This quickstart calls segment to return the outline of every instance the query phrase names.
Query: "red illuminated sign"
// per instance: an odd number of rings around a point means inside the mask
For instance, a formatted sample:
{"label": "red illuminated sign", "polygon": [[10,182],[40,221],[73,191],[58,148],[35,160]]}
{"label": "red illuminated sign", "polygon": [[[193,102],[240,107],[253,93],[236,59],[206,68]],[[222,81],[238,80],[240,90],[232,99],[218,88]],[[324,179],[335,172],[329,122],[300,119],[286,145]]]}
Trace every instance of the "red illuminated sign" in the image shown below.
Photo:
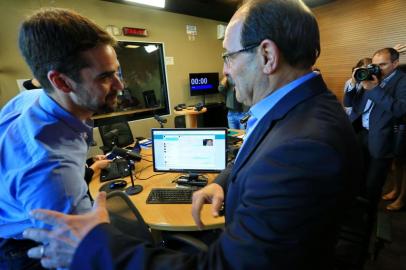
{"label": "red illuminated sign", "polygon": [[127,36],[140,36],[144,37],[148,36],[148,33],[146,29],[139,28],[127,27],[123,27],[123,34]]}

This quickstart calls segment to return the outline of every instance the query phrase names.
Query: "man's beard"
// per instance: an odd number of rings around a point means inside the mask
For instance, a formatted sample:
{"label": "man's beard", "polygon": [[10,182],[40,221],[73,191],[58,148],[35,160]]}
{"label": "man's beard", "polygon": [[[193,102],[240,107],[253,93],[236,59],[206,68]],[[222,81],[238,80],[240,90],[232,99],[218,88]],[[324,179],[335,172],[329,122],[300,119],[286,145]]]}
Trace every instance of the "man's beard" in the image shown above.
{"label": "man's beard", "polygon": [[[78,97],[79,105],[94,113],[100,114],[114,112],[117,106],[117,100],[114,104],[110,105],[108,101],[116,95],[115,99],[117,99],[117,93],[112,92],[106,95],[106,96],[102,103],[99,103],[97,99],[89,94],[89,92],[82,87],[79,87],[76,92],[76,95]],[[80,93],[80,95],[77,94],[78,93]]]}
{"label": "man's beard", "polygon": [[[102,105],[101,103],[96,109],[95,113],[101,114],[102,113],[108,113],[113,112],[116,110],[117,106],[117,100],[116,101],[114,104],[115,105],[109,105],[108,99],[113,98],[114,94],[109,94],[108,94],[105,99]],[[117,93],[116,95],[115,99],[117,99]]]}

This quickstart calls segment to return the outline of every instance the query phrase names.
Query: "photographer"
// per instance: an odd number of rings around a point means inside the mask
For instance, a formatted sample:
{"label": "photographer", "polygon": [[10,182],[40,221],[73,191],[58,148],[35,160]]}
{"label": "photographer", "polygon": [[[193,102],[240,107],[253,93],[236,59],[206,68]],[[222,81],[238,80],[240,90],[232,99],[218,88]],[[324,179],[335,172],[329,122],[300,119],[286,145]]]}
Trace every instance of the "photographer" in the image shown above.
{"label": "photographer", "polygon": [[373,65],[365,69],[356,69],[353,76],[360,81],[364,91],[358,102],[354,102],[355,95],[353,90],[345,93],[344,104],[346,107],[352,105],[353,111],[357,113],[352,120],[355,125],[358,120],[360,124],[360,128],[357,132],[360,140],[363,146],[366,164],[366,179],[363,189],[363,193],[367,199],[371,201],[371,210],[375,211],[381,195],[383,185],[387,176],[394,154],[394,125],[406,112],[406,75],[397,68],[399,64],[399,52],[392,48],[384,48],[374,53],[372,60]]}

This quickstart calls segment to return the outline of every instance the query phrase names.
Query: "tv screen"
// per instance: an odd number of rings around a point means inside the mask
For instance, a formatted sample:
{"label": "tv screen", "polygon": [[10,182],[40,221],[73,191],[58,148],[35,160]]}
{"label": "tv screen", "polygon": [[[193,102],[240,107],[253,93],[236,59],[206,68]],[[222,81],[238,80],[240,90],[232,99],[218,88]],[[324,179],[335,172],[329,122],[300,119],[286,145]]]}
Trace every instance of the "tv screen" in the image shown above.
{"label": "tv screen", "polygon": [[205,95],[218,93],[219,77],[219,73],[190,73],[189,75],[190,91],[190,95],[193,96]]}
{"label": "tv screen", "polygon": [[220,172],[226,168],[226,140],[227,130],[224,128],[211,129],[197,128],[190,129],[184,128],[178,129],[152,129],[153,165],[154,171],[173,172],[195,173],[206,172]]}

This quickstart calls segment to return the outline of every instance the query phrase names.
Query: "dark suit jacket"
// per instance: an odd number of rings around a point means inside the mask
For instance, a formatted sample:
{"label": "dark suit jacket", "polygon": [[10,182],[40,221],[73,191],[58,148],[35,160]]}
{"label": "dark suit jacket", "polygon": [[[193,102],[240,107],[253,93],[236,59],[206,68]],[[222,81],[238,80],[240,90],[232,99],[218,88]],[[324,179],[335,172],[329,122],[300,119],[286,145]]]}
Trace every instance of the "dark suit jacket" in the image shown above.
{"label": "dark suit jacket", "polygon": [[226,193],[226,228],[217,241],[211,245],[207,253],[201,253],[194,256],[146,247],[137,240],[118,234],[107,224],[97,226],[81,243],[75,255],[72,269],[126,269],[306,269],[331,269],[333,253],[339,216],[346,204],[353,195],[360,175],[360,153],[350,122],[337,100],[327,89],[320,76],[304,83],[283,98],[261,121],[245,143],[228,177],[217,180],[222,185]]}
{"label": "dark suit jacket", "polygon": [[352,106],[357,114],[353,121],[361,121],[362,114],[367,100],[370,99],[375,103],[370,113],[368,139],[368,148],[370,155],[376,158],[380,158],[393,157],[394,153],[394,136],[393,127],[401,117],[406,114],[406,74],[405,74],[399,70],[383,89],[379,86],[378,86],[368,91],[364,91],[357,93],[354,91],[344,94],[344,106]]}

